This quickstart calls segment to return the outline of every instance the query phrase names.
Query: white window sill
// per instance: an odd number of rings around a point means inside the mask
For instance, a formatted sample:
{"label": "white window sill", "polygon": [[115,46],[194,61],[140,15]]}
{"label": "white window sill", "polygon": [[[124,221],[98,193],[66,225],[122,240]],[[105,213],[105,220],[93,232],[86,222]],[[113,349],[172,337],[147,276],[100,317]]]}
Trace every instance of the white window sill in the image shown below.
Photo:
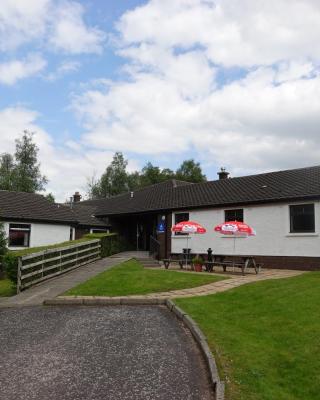
{"label": "white window sill", "polygon": [[319,237],[319,234],[317,233],[290,233],[285,236],[287,237]]}

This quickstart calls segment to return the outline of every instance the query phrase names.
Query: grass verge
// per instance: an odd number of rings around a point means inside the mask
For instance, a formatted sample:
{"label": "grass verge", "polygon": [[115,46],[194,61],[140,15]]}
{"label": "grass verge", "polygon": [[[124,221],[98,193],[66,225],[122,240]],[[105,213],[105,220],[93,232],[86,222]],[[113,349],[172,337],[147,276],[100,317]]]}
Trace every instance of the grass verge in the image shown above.
{"label": "grass verge", "polygon": [[319,400],[320,386],[320,272],[315,272],[288,279],[271,280],[243,286],[229,291],[209,296],[179,299],[175,302],[188,313],[199,325],[207,337],[209,345],[214,353],[221,372],[221,378],[227,381],[227,400]]}
{"label": "grass verge", "polygon": [[217,281],[226,278],[215,275],[211,275],[187,273],[181,273],[176,271],[144,269],[142,265],[135,260],[130,260],[104,272],[73,288],[65,293],[66,295],[111,296],[142,295],[152,293],[196,287]]}
{"label": "grass verge", "polygon": [[0,297],[7,297],[12,296],[16,294],[16,289],[14,284],[8,279],[0,279]]}

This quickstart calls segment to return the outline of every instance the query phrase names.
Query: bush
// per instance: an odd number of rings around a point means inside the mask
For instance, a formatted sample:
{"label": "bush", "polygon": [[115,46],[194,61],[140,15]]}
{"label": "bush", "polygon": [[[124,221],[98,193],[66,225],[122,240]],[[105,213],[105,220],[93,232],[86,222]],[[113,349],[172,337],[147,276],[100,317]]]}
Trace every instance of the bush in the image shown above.
{"label": "bush", "polygon": [[125,240],[120,236],[116,233],[91,233],[93,234],[88,234],[84,236],[84,238],[91,239],[100,239],[101,241],[101,256],[102,258],[107,257],[125,250],[127,249],[127,244]]}
{"label": "bush", "polygon": [[8,252],[3,256],[2,261],[4,267],[4,271],[8,279],[9,278],[15,285],[17,282],[18,260],[18,255],[13,252]]}

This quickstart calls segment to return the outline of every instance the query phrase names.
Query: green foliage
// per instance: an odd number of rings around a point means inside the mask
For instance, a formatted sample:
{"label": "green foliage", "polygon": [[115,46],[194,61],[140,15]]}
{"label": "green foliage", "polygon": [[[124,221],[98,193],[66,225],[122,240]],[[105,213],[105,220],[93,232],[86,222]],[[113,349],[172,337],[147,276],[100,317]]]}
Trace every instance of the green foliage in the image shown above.
{"label": "green foliage", "polygon": [[85,282],[68,291],[66,295],[113,296],[137,295],[189,288],[190,288],[225,279],[226,278],[207,274],[199,275],[192,273],[182,273],[177,271],[144,269],[142,265],[137,261],[132,259],[111,269],[101,273]]}
{"label": "green foliage", "polygon": [[43,197],[47,198],[46,199],[52,203],[55,203],[55,198],[53,194],[51,193],[49,193]]}
{"label": "green foliage", "polygon": [[15,293],[16,295],[16,289],[14,284],[8,279],[0,279],[0,297],[6,297],[13,296]]}
{"label": "green foliage", "polygon": [[196,183],[203,182],[207,180],[205,175],[203,173],[202,175],[202,170],[200,164],[201,163],[197,163],[192,159],[188,159],[190,160],[185,160],[177,170],[176,173],[176,178],[180,180]]}
{"label": "green foliage", "polygon": [[4,230],[4,226],[3,223],[0,222],[0,260],[1,262],[1,258],[7,253],[7,238]]}
{"label": "green foliage", "polygon": [[204,260],[201,256],[197,255],[192,259],[192,263],[196,265],[202,265],[204,264]]}
{"label": "green foliage", "polygon": [[6,190],[11,191],[16,190],[16,171],[14,159],[12,155],[8,153],[3,153],[0,157],[0,189],[2,190]]}
{"label": "green foliage", "polygon": [[47,178],[41,175],[40,170],[40,165],[37,158],[38,154],[38,149],[37,145],[33,142],[33,137],[34,133],[25,130],[21,138],[16,140],[16,150],[15,154],[16,166],[16,181],[18,189],[15,190],[26,192],[34,192],[43,190],[47,182]]}
{"label": "green foliage", "polygon": [[166,180],[174,178],[174,173],[172,170],[168,169],[162,169],[162,170],[158,167],[157,166],[153,166],[152,163],[148,162],[143,168],[141,172],[140,181],[140,186],[142,187],[159,183],[166,181]]}
{"label": "green foliage", "polygon": [[221,379],[227,382],[226,398],[233,400],[243,399],[250,400],[318,400],[320,391],[319,373],[320,369],[320,343],[319,339],[320,325],[319,311],[320,297],[320,272],[311,272],[295,277],[254,283],[213,295],[178,299],[174,301],[197,322],[205,335],[218,363]]}
{"label": "green foliage", "polygon": [[175,172],[168,168],[161,169],[160,167],[156,166],[149,162],[143,167],[141,171],[136,171],[129,173],[126,170],[128,162],[124,158],[122,153],[118,152],[114,155],[112,163],[107,167],[105,172],[100,179],[96,179],[95,176],[88,180],[87,187],[88,194],[90,199],[99,198],[104,198],[134,190],[147,186],[159,183],[161,183],[170,179],[177,179],[192,182],[201,182],[206,181],[206,176],[202,172],[200,164],[191,159],[192,160],[185,160]]}
{"label": "green foliage", "polygon": [[116,233],[94,233],[92,234],[88,234],[84,236],[84,238],[91,239],[100,239],[101,241],[101,256],[102,258],[110,256],[114,254],[116,254],[127,249],[127,247],[125,239],[120,236]]}
{"label": "green foliage", "polygon": [[9,252],[3,256],[2,261],[4,267],[4,271],[7,278],[15,284],[17,283],[18,260],[18,256],[13,252]]}
{"label": "green foliage", "polygon": [[18,258],[29,254],[37,253],[44,250],[53,249],[63,247],[65,247],[79,243],[84,243],[95,238],[81,238],[81,239],[59,243],[53,245],[37,247],[29,248],[24,249],[16,251],[9,251],[4,255],[2,260],[5,274],[15,285],[17,282]]}
{"label": "green foliage", "polygon": [[40,173],[40,165],[38,162],[38,153],[39,149],[32,139],[34,134],[28,131],[24,131],[22,137],[16,140],[16,148],[14,158],[11,154],[5,153],[0,156],[0,189],[3,190],[30,192],[32,193],[43,190],[47,182],[47,178]]}

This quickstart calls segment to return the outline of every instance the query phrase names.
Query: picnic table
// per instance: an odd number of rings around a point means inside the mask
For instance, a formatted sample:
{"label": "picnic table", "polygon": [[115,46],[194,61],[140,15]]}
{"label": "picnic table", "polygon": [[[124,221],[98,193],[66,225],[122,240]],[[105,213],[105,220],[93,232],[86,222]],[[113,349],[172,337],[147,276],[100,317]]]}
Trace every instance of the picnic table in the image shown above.
{"label": "picnic table", "polygon": [[[227,267],[237,268],[241,269],[243,276],[248,268],[253,268],[257,275],[260,271],[262,264],[256,263],[255,257],[251,256],[235,256],[233,260],[227,259],[231,256],[221,255],[214,255],[212,261],[205,261],[204,265],[206,272],[213,272],[215,266],[222,266],[225,273],[227,271]],[[192,265],[192,258],[183,254],[171,254],[170,258],[162,260],[166,269],[168,269],[170,265],[174,261],[178,263],[181,269],[183,269],[184,265]],[[175,256],[178,256],[178,258],[174,259]]]}
{"label": "picnic table", "polygon": [[262,264],[257,263],[253,256],[234,256],[233,260],[225,260],[229,256],[223,255],[215,255],[213,261],[208,261],[205,263],[206,271],[212,272],[215,266],[222,266],[225,273],[228,267],[239,268],[242,270],[243,275],[248,268],[254,268],[256,274],[259,274]]}

